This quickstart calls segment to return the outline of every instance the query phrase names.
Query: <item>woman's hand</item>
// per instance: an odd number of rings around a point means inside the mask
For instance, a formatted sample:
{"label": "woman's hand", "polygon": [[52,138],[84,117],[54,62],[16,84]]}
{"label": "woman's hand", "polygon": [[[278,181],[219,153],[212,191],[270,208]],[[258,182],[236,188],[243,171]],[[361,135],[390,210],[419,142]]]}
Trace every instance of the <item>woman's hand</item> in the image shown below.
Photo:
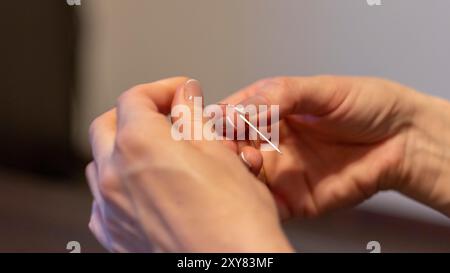
{"label": "woman's hand", "polygon": [[380,190],[394,189],[427,204],[449,216],[450,210],[450,107],[448,102],[427,96],[395,83],[384,80],[372,78],[319,76],[300,78],[277,78],[262,80],[238,92],[225,100],[226,103],[247,105],[251,104],[280,105],[280,145],[283,155],[272,152],[262,152],[263,164],[268,182],[283,217],[301,216],[306,217],[318,215],[337,208],[354,205],[368,198]]}
{"label": "woman's hand", "polygon": [[236,153],[220,143],[209,141],[174,141],[171,136],[171,126],[166,117],[170,110],[172,104],[185,104],[192,108],[192,96],[202,96],[198,83],[184,78],[174,78],[138,86],[126,92],[118,99],[117,108],[102,115],[92,123],[90,133],[94,159],[87,169],[88,180],[95,199],[90,224],[90,228],[106,248],[112,251],[167,251],[171,252],[198,251],[232,251],[275,252],[292,250],[279,225],[275,203],[267,187],[256,179],[242,163]]}

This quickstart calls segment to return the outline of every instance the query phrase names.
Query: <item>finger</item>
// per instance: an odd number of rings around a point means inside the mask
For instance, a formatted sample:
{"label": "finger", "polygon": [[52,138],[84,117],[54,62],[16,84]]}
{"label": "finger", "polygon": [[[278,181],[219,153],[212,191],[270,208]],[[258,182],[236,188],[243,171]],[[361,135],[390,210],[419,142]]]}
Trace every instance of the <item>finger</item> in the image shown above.
{"label": "finger", "polygon": [[[195,142],[199,140],[216,140],[218,139],[214,134],[214,129],[218,128],[211,125],[215,124],[222,123],[223,115],[219,115],[219,109],[221,114],[224,110],[217,105],[212,105],[209,107],[216,107],[217,112],[210,108],[211,112],[210,112],[203,108],[203,92],[200,84],[201,83],[194,79],[189,79],[183,86],[179,87],[175,95],[172,106],[172,114],[184,111],[183,117],[177,116],[172,115],[172,121],[175,127],[183,127],[180,133],[186,133],[183,137],[187,137]],[[234,141],[225,139],[220,141],[224,146],[237,153],[237,147]],[[203,111],[208,112],[208,117],[203,116]],[[177,110],[176,107],[185,107]],[[209,124],[211,126],[211,130],[208,129]],[[184,114],[188,115],[184,118]]]}
{"label": "finger", "polygon": [[118,142],[119,132],[125,133],[126,137],[124,135],[125,143],[129,136],[140,138],[149,143],[156,143],[160,140],[170,138],[170,125],[166,117],[170,110],[173,98],[178,87],[186,82],[187,78],[179,77],[158,81],[153,83],[140,85],[133,88],[122,94],[117,103],[117,123],[118,135],[116,139]]}
{"label": "finger", "polygon": [[183,139],[188,140],[201,140],[203,135],[203,93],[199,82],[194,79],[190,79],[178,88],[174,96],[172,103],[171,119],[174,126],[178,127],[180,133],[183,134]]}
{"label": "finger", "polygon": [[94,197],[91,214],[90,220],[88,225],[90,230],[94,234],[97,239],[106,249],[110,249],[111,245],[108,233],[103,222],[103,213],[100,207],[104,207],[104,201],[100,193],[98,181],[98,174],[96,166],[94,162],[90,162],[86,168],[86,174],[88,181],[89,186],[92,193]]}
{"label": "finger", "polygon": [[279,110],[280,118],[293,114],[307,114],[315,116],[323,116],[333,111],[341,105],[347,97],[351,89],[352,79],[345,77],[323,76],[317,76],[313,77],[297,77],[275,78],[263,80],[247,87],[226,99],[227,103],[247,105],[279,105]]}
{"label": "finger", "polygon": [[117,119],[116,114],[116,110],[112,109],[95,119],[91,124],[89,132],[89,136],[92,149],[93,156],[98,168],[101,168],[104,162],[109,159],[113,151],[116,131],[116,125]]}
{"label": "finger", "polygon": [[241,159],[251,172],[256,176],[260,174],[262,168],[263,160],[261,152],[255,148],[250,146],[245,146],[240,149],[240,155]]}
{"label": "finger", "polygon": [[90,220],[88,226],[91,231],[99,242],[103,247],[110,251],[112,250],[112,246],[110,236],[106,228],[103,220],[103,216],[98,203],[94,201],[92,206],[92,210]]}
{"label": "finger", "polygon": [[104,202],[101,194],[99,189],[98,176],[97,168],[94,162],[90,162],[87,167],[85,172],[88,182],[89,187],[93,196],[95,201],[101,205],[103,205]]}
{"label": "finger", "polygon": [[281,220],[286,220],[292,218],[293,215],[287,205],[287,203],[285,200],[285,199],[275,192],[272,191],[272,194],[276,203],[277,208],[279,216]]}

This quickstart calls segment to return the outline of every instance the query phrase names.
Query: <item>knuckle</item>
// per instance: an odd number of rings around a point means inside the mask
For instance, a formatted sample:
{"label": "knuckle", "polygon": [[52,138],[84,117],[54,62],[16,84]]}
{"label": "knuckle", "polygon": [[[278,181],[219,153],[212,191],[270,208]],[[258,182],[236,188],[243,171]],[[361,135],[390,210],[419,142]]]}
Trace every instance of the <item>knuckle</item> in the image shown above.
{"label": "knuckle", "polygon": [[335,76],[329,75],[319,75],[321,76],[317,76],[317,81],[318,81],[320,85],[327,87],[326,90],[332,90],[336,88],[339,81],[339,78]]}
{"label": "knuckle", "polygon": [[280,77],[269,78],[268,81],[275,86],[278,86],[280,88],[284,88],[288,86],[289,84],[290,78],[288,77],[282,76],[278,76]]}
{"label": "knuckle", "polygon": [[141,94],[142,93],[146,90],[148,85],[144,84],[139,84],[130,88],[121,94],[120,95],[117,99],[116,105],[118,105],[118,106],[128,102],[136,97],[137,94]]}
{"label": "knuckle", "polygon": [[118,106],[122,105],[130,100],[130,99],[135,91],[132,90],[134,89],[129,89],[131,90],[128,90],[119,95],[118,99],[117,97],[116,105]]}
{"label": "knuckle", "polygon": [[125,127],[116,134],[115,145],[113,156],[113,164],[115,165],[119,172],[122,171],[126,172],[129,169],[146,162],[154,159],[152,155],[156,154],[160,154],[164,151],[160,149],[161,146],[149,144],[149,139],[142,135],[139,131],[129,127]]}
{"label": "knuckle", "polygon": [[277,98],[289,98],[293,94],[290,82],[291,81],[289,77],[281,76],[277,76],[279,77],[274,77],[267,80],[266,83],[266,88],[263,88],[268,91],[260,93],[264,98],[265,96],[268,101],[277,101]]}
{"label": "knuckle", "polygon": [[99,129],[100,125],[102,122],[102,116],[98,116],[100,117],[96,117],[91,123],[89,127],[89,134],[91,138],[95,135],[96,131]]}
{"label": "knuckle", "polygon": [[105,200],[110,201],[111,201],[111,197],[117,193],[118,192],[120,192],[120,185],[119,180],[116,174],[113,170],[112,168],[107,166],[100,172],[99,177],[98,185],[100,194],[102,195]]}
{"label": "knuckle", "polygon": [[347,89],[349,89],[345,87],[351,82],[348,77],[343,77],[331,75],[318,75],[320,76],[316,76],[316,78],[320,84],[324,87],[323,90],[327,90],[331,92],[336,91],[336,92],[341,91],[343,91]]}
{"label": "knuckle", "polygon": [[287,87],[289,85],[289,81],[290,81],[289,77],[283,76],[279,76],[275,77],[270,79],[270,80],[273,84],[278,86],[281,87]]}
{"label": "knuckle", "polygon": [[290,91],[290,85],[291,80],[290,77],[280,76],[275,77],[267,78],[261,80],[256,83],[257,90],[256,95],[264,98],[268,101],[276,101],[275,98],[281,96],[289,95]]}
{"label": "knuckle", "polygon": [[272,92],[278,93],[282,93],[289,92],[290,83],[290,79],[289,77],[281,76],[277,76],[279,77],[268,78],[270,79],[266,80],[266,85],[270,86],[270,89],[274,91]]}
{"label": "knuckle", "polygon": [[96,166],[94,162],[90,162],[85,168],[85,176],[87,179],[89,183],[95,183],[96,167]]}
{"label": "knuckle", "polygon": [[142,141],[139,140],[138,133],[133,130],[133,129],[128,127],[124,127],[117,133],[115,142],[116,150],[120,153],[127,153],[134,152],[138,151],[142,149]]}
{"label": "knuckle", "polygon": [[286,77],[282,76],[284,77],[277,77],[273,80],[275,89],[276,90],[282,95],[288,95],[289,93],[293,93],[291,92],[290,83],[290,78]]}
{"label": "knuckle", "polygon": [[89,176],[89,175],[92,171],[94,167],[95,169],[95,164],[92,160],[85,168],[85,175],[88,176]]}
{"label": "knuckle", "polygon": [[[107,235],[105,230],[106,228],[102,222],[98,220],[98,216],[96,215],[92,215],[90,220],[88,224],[88,227],[90,231],[94,236],[100,243],[104,247],[109,250],[110,248],[108,241],[104,238],[109,235]],[[100,228],[98,227],[101,226]]]}
{"label": "knuckle", "polygon": [[278,76],[274,77],[266,78],[260,81],[259,85],[262,86],[270,86],[271,89],[275,88],[276,89],[280,90],[287,89],[288,86],[290,81],[290,78],[285,76]]}
{"label": "knuckle", "polygon": [[95,228],[96,224],[95,221],[96,221],[93,217],[95,216],[93,215],[92,215],[90,220],[88,224],[88,227],[92,234],[94,234],[97,238],[99,234],[96,233],[98,232],[97,229]]}
{"label": "knuckle", "polygon": [[91,232],[95,235],[97,236],[99,231],[98,228],[98,227],[101,223],[100,216],[98,212],[97,205],[94,200],[94,204],[93,204],[91,213],[90,218],[88,223],[88,227]]}

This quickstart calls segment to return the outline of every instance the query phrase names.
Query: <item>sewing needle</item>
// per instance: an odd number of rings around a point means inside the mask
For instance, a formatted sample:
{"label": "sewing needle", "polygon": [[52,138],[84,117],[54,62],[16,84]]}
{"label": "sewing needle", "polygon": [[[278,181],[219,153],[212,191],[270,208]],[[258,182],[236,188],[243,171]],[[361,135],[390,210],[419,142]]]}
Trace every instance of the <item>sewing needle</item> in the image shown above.
{"label": "sewing needle", "polygon": [[244,112],[236,107],[237,106],[232,106],[234,110],[238,113],[239,117],[250,127],[257,132],[259,136],[272,146],[278,153],[282,154],[282,153],[279,148],[275,145],[266,137],[249,121],[244,117],[245,112]]}

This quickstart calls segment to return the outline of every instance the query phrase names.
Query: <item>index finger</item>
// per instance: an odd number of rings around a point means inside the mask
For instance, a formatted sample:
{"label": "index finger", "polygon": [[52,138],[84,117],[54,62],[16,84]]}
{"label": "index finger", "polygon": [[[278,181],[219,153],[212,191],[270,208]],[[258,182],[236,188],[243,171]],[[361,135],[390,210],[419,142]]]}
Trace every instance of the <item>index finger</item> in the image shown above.
{"label": "index finger", "polygon": [[348,77],[326,76],[314,76],[312,77],[284,77],[272,78],[259,81],[241,90],[224,100],[226,103],[247,105],[252,104],[257,105],[279,105],[280,114],[280,118],[293,114],[308,114],[318,116],[326,115],[336,109],[345,99],[351,89],[352,80]]}

